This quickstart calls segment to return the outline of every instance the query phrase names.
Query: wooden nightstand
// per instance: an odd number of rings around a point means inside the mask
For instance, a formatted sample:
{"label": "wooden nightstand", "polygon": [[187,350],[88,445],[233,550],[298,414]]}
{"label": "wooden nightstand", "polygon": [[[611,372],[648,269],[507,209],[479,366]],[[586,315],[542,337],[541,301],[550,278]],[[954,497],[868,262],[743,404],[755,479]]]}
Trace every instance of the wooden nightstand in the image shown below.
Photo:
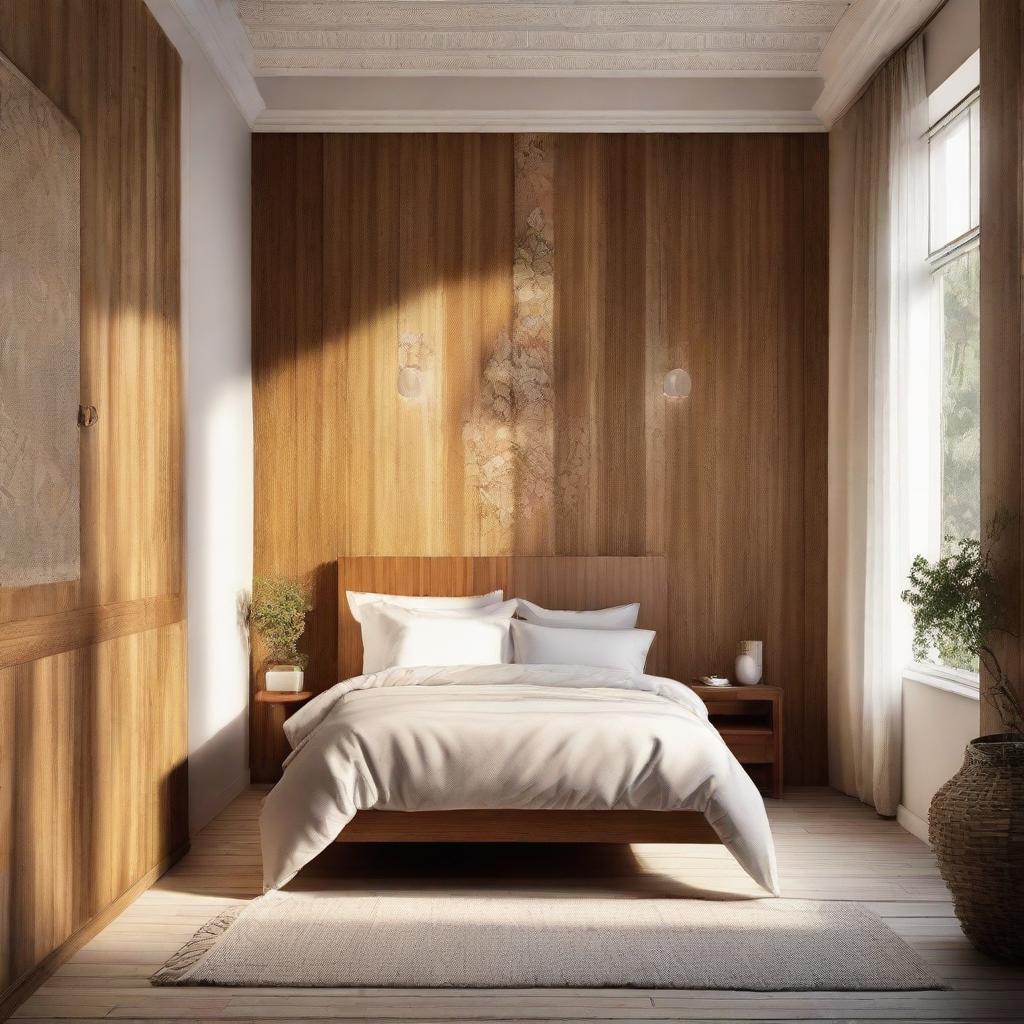
{"label": "wooden nightstand", "polygon": [[691,688],[708,706],[710,719],[729,748],[766,795],[781,799],[783,787],[783,693],[782,688],[764,685],[717,687],[693,684]]}
{"label": "wooden nightstand", "polygon": [[263,732],[263,741],[259,748],[266,753],[261,762],[253,766],[253,781],[261,783],[277,781],[281,776],[281,765],[290,749],[284,735],[283,727],[285,719],[315,695],[310,691],[290,692],[277,692],[258,690],[255,695],[255,701],[263,707],[258,710],[258,726]]}

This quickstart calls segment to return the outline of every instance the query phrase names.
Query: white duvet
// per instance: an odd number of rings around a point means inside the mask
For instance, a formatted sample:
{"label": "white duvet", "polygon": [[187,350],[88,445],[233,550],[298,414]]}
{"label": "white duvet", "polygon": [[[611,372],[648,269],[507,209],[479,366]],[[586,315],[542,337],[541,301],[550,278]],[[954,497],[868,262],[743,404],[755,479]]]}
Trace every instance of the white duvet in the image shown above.
{"label": "white duvet", "polygon": [[310,701],[284,724],[291,750],[282,779],[266,797],[261,816],[264,885],[279,888],[334,840],[359,809],[401,811],[503,808],[512,809],[700,811],[738,862],[763,888],[778,894],[774,846],[762,800],[755,786],[710,724],[703,703],[685,686],[672,680],[609,669],[576,666],[506,664],[447,668],[394,668],[344,681]]}

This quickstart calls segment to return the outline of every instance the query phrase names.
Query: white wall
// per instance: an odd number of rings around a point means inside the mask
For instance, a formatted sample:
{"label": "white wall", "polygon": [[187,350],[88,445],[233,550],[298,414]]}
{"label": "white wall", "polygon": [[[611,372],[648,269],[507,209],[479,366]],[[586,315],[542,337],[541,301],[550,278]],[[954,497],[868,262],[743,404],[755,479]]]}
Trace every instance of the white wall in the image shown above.
{"label": "white wall", "polygon": [[924,32],[926,90],[931,93],[960,67],[980,46],[980,0],[947,0],[946,4],[936,15]]}
{"label": "white wall", "polygon": [[188,628],[190,824],[194,834],[248,783],[247,745],[248,654],[238,611],[239,596],[252,586],[253,470],[250,315],[250,131],[244,118],[170,0],[147,0],[147,4],[182,57],[182,213],[183,251],[182,286],[185,382],[187,624]]}
{"label": "white wall", "polygon": [[903,776],[901,806],[898,811],[898,820],[911,832],[926,840],[929,807],[934,794],[962,765],[966,744],[979,734],[979,699],[947,691],[917,680],[905,679],[903,685]]}

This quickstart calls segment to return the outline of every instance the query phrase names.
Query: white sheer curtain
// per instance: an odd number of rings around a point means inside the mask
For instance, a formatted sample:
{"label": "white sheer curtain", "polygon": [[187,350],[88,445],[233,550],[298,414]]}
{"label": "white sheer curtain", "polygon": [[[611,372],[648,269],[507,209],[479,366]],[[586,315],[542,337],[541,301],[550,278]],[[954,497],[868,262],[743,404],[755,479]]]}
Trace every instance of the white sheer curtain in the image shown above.
{"label": "white sheer curtain", "polygon": [[901,670],[909,658],[908,618],[898,598],[909,569],[905,445],[909,424],[902,392],[907,380],[907,355],[917,331],[927,331],[927,116],[922,43],[918,38],[893,57],[878,73],[863,96],[834,129],[831,138],[829,516],[829,727],[831,784],[873,805],[883,815],[894,815],[901,798]]}

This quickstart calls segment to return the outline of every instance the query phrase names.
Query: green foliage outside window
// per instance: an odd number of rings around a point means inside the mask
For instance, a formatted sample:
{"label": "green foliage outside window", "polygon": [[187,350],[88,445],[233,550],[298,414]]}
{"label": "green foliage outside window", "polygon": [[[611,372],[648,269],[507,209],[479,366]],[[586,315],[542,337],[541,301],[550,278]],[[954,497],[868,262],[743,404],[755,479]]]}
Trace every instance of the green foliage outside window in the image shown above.
{"label": "green foliage outside window", "polygon": [[[980,539],[980,255],[977,247],[949,262],[937,273],[940,277],[943,325],[941,428],[942,483],[941,492],[941,535],[947,539],[943,550],[949,553],[958,540],[966,538]],[[976,660],[973,665],[959,664],[954,667],[977,667]]]}

